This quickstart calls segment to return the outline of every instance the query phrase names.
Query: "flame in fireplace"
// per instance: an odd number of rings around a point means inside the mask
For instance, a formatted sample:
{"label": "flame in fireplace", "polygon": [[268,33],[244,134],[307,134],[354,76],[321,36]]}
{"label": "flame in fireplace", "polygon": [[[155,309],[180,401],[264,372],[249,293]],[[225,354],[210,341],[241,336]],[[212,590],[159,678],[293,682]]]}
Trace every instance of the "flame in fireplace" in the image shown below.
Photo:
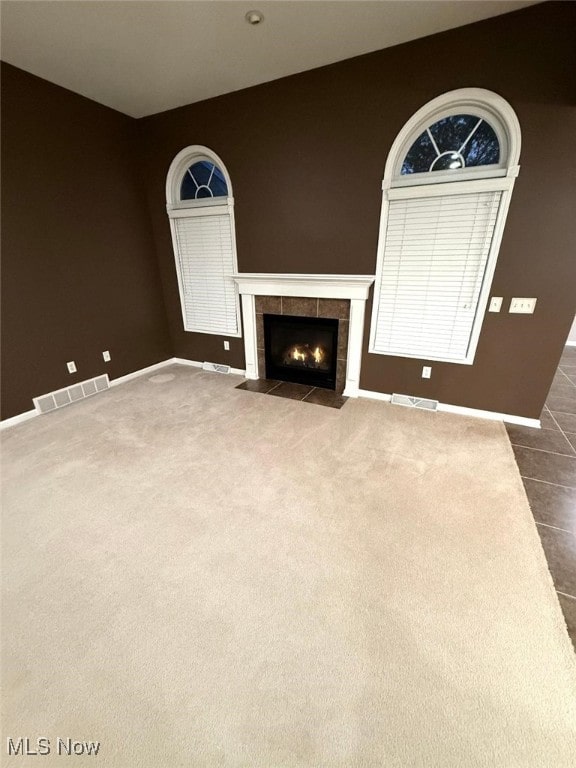
{"label": "flame in fireplace", "polygon": [[318,364],[322,363],[326,356],[326,352],[322,347],[318,346],[313,350],[307,345],[295,345],[290,349],[289,356],[292,360],[309,364],[312,363]]}
{"label": "flame in fireplace", "polygon": [[303,363],[306,359],[306,353],[300,347],[296,346],[294,346],[292,350],[292,358],[297,361],[302,361]]}

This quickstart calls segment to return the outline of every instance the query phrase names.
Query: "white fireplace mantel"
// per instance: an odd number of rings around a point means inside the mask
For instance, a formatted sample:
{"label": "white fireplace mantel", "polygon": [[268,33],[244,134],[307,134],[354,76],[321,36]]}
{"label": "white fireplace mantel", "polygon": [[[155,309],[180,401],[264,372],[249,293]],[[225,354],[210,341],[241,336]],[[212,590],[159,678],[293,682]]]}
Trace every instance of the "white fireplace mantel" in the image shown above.
{"label": "white fireplace mantel", "polygon": [[261,273],[241,273],[232,276],[238,287],[242,300],[242,312],[244,332],[246,365],[246,378],[259,379],[256,327],[255,296],[260,295],[322,298],[333,299],[350,299],[350,309],[346,380],[344,396],[358,397],[365,310],[365,305],[374,276],[368,275],[335,275]]}

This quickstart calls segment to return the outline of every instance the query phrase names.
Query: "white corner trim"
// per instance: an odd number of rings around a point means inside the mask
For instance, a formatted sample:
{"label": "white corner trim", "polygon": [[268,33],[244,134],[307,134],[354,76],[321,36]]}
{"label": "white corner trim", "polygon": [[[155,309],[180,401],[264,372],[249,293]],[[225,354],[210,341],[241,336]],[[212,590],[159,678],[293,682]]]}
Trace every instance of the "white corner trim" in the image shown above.
{"label": "white corner trim", "polygon": [[374,275],[311,274],[285,273],[238,273],[230,276],[238,286],[241,295],[261,295],[345,299],[367,299],[370,287],[375,279]]}
{"label": "white corner trim", "polygon": [[252,294],[242,293],[241,296],[245,354],[246,376],[248,379],[255,380],[259,378],[257,344],[256,316],[255,311],[255,296]]}
{"label": "white corner trim", "polygon": [[11,427],[29,420],[41,414],[35,409],[33,409],[3,420],[0,423],[0,430],[2,430]]}
{"label": "white corner trim", "polygon": [[576,347],[576,341],[566,341],[565,344],[565,346]]}
{"label": "white corner trim", "polygon": [[350,301],[350,308],[348,338],[348,351],[347,356],[344,393],[350,397],[357,397],[359,388],[360,378],[364,325],[365,309],[366,303],[364,299],[352,298]]}
{"label": "white corner trim", "polygon": [[[500,421],[535,428],[541,428],[540,420],[508,414],[441,403],[438,403],[437,411],[478,418]],[[359,389],[358,396],[388,402],[391,400],[391,395],[374,391]]]}

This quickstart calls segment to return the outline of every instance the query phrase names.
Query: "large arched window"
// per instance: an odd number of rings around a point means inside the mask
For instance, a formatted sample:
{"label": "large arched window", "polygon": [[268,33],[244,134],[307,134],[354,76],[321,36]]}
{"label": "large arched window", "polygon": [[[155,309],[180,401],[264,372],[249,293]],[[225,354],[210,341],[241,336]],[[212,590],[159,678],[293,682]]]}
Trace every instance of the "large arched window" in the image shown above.
{"label": "large arched window", "polygon": [[168,173],[166,185],[167,208],[172,236],[185,331],[234,336],[240,336],[239,302],[237,288],[231,278],[237,271],[233,201],[230,178],[220,158],[205,146],[190,146],[183,150],[174,158]]}
{"label": "large arched window", "polygon": [[508,103],[495,93],[480,89],[462,89],[445,94],[428,103],[411,118],[396,138],[389,154],[385,170],[375,289],[369,351],[374,353],[469,364],[473,362],[493,276],[514,181],[519,172],[520,130],[516,115]]}

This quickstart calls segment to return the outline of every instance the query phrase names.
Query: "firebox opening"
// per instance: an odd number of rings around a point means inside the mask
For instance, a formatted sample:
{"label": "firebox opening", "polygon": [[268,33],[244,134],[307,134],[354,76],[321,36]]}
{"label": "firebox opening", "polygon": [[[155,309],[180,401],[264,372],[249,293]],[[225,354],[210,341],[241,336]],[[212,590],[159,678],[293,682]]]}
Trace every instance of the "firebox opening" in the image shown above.
{"label": "firebox opening", "polygon": [[338,338],[338,320],[334,319],[264,314],[265,360],[267,378],[300,383],[331,389],[336,389],[337,346]]}

